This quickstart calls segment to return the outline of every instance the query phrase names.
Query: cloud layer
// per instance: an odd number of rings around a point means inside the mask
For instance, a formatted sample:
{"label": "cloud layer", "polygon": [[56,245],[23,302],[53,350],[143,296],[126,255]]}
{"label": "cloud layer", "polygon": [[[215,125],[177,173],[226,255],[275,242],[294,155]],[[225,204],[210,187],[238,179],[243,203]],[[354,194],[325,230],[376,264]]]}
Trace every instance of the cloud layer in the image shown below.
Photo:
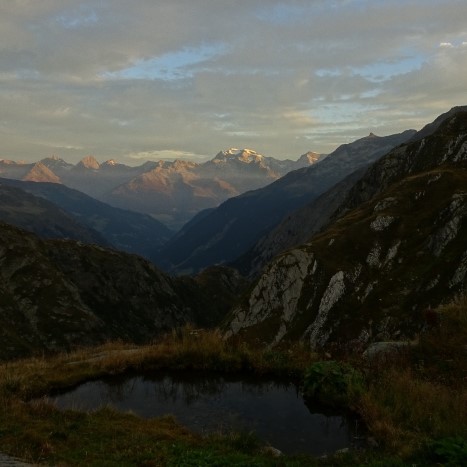
{"label": "cloud layer", "polygon": [[90,153],[100,160],[111,158],[134,164],[143,156],[208,157],[227,147],[251,147],[264,154],[280,158],[295,158],[309,150],[325,152],[372,131],[382,135],[422,126],[454,105],[466,105],[467,92],[463,77],[467,76],[467,3],[463,0],[294,0],[290,1],[149,0],[12,0],[0,3],[0,158],[32,160],[55,154],[73,162]]}

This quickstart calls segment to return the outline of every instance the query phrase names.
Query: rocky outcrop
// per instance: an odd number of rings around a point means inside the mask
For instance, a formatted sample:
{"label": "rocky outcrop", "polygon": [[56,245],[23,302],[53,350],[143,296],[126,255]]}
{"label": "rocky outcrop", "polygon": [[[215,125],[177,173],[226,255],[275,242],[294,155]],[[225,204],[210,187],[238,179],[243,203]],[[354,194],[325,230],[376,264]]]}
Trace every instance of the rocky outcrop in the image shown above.
{"label": "rocky outcrop", "polygon": [[[227,336],[238,335],[245,339],[259,339],[272,345],[288,340],[301,339],[312,347],[321,347],[333,342],[352,342],[361,347],[372,341],[408,340],[425,325],[423,311],[428,307],[447,301],[466,290],[467,256],[467,197],[464,190],[467,185],[467,112],[457,112],[440,125],[433,134],[395,149],[372,166],[349,193],[340,208],[340,216],[306,244],[292,249],[273,260],[262,273],[252,291],[235,311],[227,331]],[[298,267],[296,258],[302,258]]]}
{"label": "rocky outcrop", "polygon": [[45,165],[41,162],[37,162],[31,169],[23,178],[23,180],[37,182],[61,183],[60,178],[56,175]]}
{"label": "rocky outcrop", "polygon": [[32,464],[27,463],[20,460],[4,454],[0,453],[0,465],[3,467],[34,467],[34,465]]}

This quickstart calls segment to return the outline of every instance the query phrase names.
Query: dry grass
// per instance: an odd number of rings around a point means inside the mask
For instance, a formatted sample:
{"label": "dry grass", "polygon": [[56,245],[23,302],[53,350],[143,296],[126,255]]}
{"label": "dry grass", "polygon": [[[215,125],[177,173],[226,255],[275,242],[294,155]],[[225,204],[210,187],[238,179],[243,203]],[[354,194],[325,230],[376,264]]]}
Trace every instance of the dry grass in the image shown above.
{"label": "dry grass", "polygon": [[[314,356],[301,346],[282,352],[254,350],[242,344],[232,345],[225,342],[219,332],[187,328],[167,335],[151,345],[137,347],[120,343],[111,343],[95,348],[83,349],[49,358],[36,358],[0,364],[0,450],[32,462],[46,462],[55,465],[172,465],[184,465],[205,459],[219,459],[222,465],[239,462],[234,465],[277,465],[262,455],[249,452],[248,442],[241,447],[236,437],[224,437],[208,440],[192,434],[169,417],[144,420],[130,414],[119,413],[109,408],[90,413],[58,410],[45,399],[27,400],[45,394],[54,389],[72,386],[91,379],[132,371],[148,371],[165,368],[234,371],[251,371],[295,375],[301,374]],[[297,463],[292,465],[311,465],[308,460],[305,464]]]}
{"label": "dry grass", "polygon": [[164,465],[169,454],[168,449],[174,442],[183,443],[188,446],[198,443],[199,439],[168,416],[150,420],[144,420],[130,414],[120,413],[107,408],[89,414],[72,411],[59,411],[53,405],[41,400],[26,404],[22,403],[16,399],[10,399],[0,414],[0,425],[2,429],[2,450],[31,462],[45,462],[49,465],[143,465],[145,461],[155,462],[147,465]]}
{"label": "dry grass", "polygon": [[371,383],[368,391],[361,400],[361,412],[371,432],[391,450],[396,450],[399,454],[406,455],[420,448],[427,440],[462,434],[467,437],[467,392],[434,382],[422,380],[418,377],[408,368],[403,369],[391,368],[380,379]]}
{"label": "dry grass", "polygon": [[249,371],[299,378],[307,366],[317,358],[315,354],[308,352],[304,346],[296,345],[284,351],[274,351],[253,349],[242,343],[232,344],[224,341],[220,332],[216,330],[205,331],[186,327],[162,337],[151,345],[137,347],[119,342],[110,343],[94,348],[85,348],[69,353],[49,357],[20,360],[0,364],[0,397],[19,397],[24,399],[39,396],[53,389],[72,386],[84,381],[110,375],[120,374],[129,371],[148,371],[167,368],[178,369],[214,370],[228,372]]}
{"label": "dry grass", "polygon": [[428,440],[457,436],[467,437],[467,299],[462,297],[452,303],[439,308],[436,312],[439,318],[433,327],[421,334],[418,346],[405,356],[387,364],[383,367],[374,369],[369,378],[369,388],[361,400],[361,412],[368,426],[375,436],[390,449],[402,455],[407,455],[423,447]]}

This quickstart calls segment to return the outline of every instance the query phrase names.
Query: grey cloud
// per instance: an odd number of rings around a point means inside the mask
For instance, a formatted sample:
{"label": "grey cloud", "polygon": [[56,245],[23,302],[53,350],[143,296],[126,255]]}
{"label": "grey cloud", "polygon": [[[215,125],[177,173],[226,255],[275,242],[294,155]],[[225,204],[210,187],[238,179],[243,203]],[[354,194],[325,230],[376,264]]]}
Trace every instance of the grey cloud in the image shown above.
{"label": "grey cloud", "polygon": [[[465,92],[460,76],[465,76],[466,70],[467,4],[462,1],[427,2],[423,0],[353,1],[298,0],[283,2],[268,0],[243,0],[232,2],[213,0],[138,0],[131,2],[120,0],[15,0],[0,3],[0,134],[2,142],[0,157],[36,159],[52,152],[74,161],[91,152],[100,159],[111,158],[131,162],[130,154],[188,154],[209,155],[229,146],[249,146],[265,154],[280,157],[296,157],[307,150],[330,151],[337,145],[375,130],[381,135],[421,126],[453,105],[462,105]],[[118,74],[141,61],[210,45],[221,46],[218,53],[190,65],[182,65],[164,80],[157,76],[140,79],[124,79]],[[396,63],[416,55],[422,56],[425,64],[376,82],[363,75],[363,67],[373,64]],[[439,46],[450,43],[453,47]]]}

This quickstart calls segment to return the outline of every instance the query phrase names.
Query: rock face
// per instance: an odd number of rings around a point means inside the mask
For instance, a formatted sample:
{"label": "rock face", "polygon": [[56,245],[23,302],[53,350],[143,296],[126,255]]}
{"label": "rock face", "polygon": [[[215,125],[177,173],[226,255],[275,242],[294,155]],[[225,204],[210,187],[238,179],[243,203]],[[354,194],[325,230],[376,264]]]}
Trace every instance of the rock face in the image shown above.
{"label": "rock face", "polygon": [[[0,359],[16,357],[100,343],[117,339],[139,343],[150,341],[159,334],[189,322],[205,325],[222,318],[231,305],[230,301],[246,285],[235,272],[219,270],[200,278],[173,279],[159,271],[150,263],[137,256],[106,249],[99,246],[64,240],[42,240],[32,234],[5,224],[0,224],[0,333]],[[212,303],[216,293],[223,297],[223,301]]]}
{"label": "rock face", "polygon": [[252,290],[234,313],[226,335],[240,335],[245,339],[259,339],[273,345],[285,340],[301,339],[316,348],[334,342],[350,342],[363,346],[369,342],[408,339],[425,325],[423,312],[429,307],[451,299],[467,289],[467,190],[467,112],[459,110],[439,125],[430,135],[398,147],[374,164],[348,193],[338,210],[338,217],[307,243],[290,250],[273,260],[263,271]]}
{"label": "rock face", "polygon": [[363,167],[376,160],[394,147],[410,138],[415,132],[410,130],[403,133],[386,137],[379,137],[372,135],[342,146],[318,163],[311,166],[290,172],[280,179],[261,189],[249,192],[228,200],[186,228],[164,247],[158,259],[159,265],[169,271],[175,273],[193,273],[213,264],[223,264],[232,262],[250,249],[264,233],[269,231],[291,212],[311,202],[338,182],[359,168]]}
{"label": "rock face", "polygon": [[181,160],[171,161],[147,162],[139,167],[131,167],[120,164],[111,159],[101,164],[92,156],[85,157],[75,166],[55,157],[46,158],[34,164],[16,163],[12,161],[0,160],[0,177],[45,182],[61,183],[114,206],[148,214],[161,221],[174,230],[178,229],[201,210],[216,206],[227,199],[249,190],[265,186],[292,170],[303,167],[307,167],[317,162],[321,157],[315,153],[308,153],[296,161],[288,160],[279,160],[261,155],[250,149],[231,149],[218,153],[212,160],[201,164]]}

